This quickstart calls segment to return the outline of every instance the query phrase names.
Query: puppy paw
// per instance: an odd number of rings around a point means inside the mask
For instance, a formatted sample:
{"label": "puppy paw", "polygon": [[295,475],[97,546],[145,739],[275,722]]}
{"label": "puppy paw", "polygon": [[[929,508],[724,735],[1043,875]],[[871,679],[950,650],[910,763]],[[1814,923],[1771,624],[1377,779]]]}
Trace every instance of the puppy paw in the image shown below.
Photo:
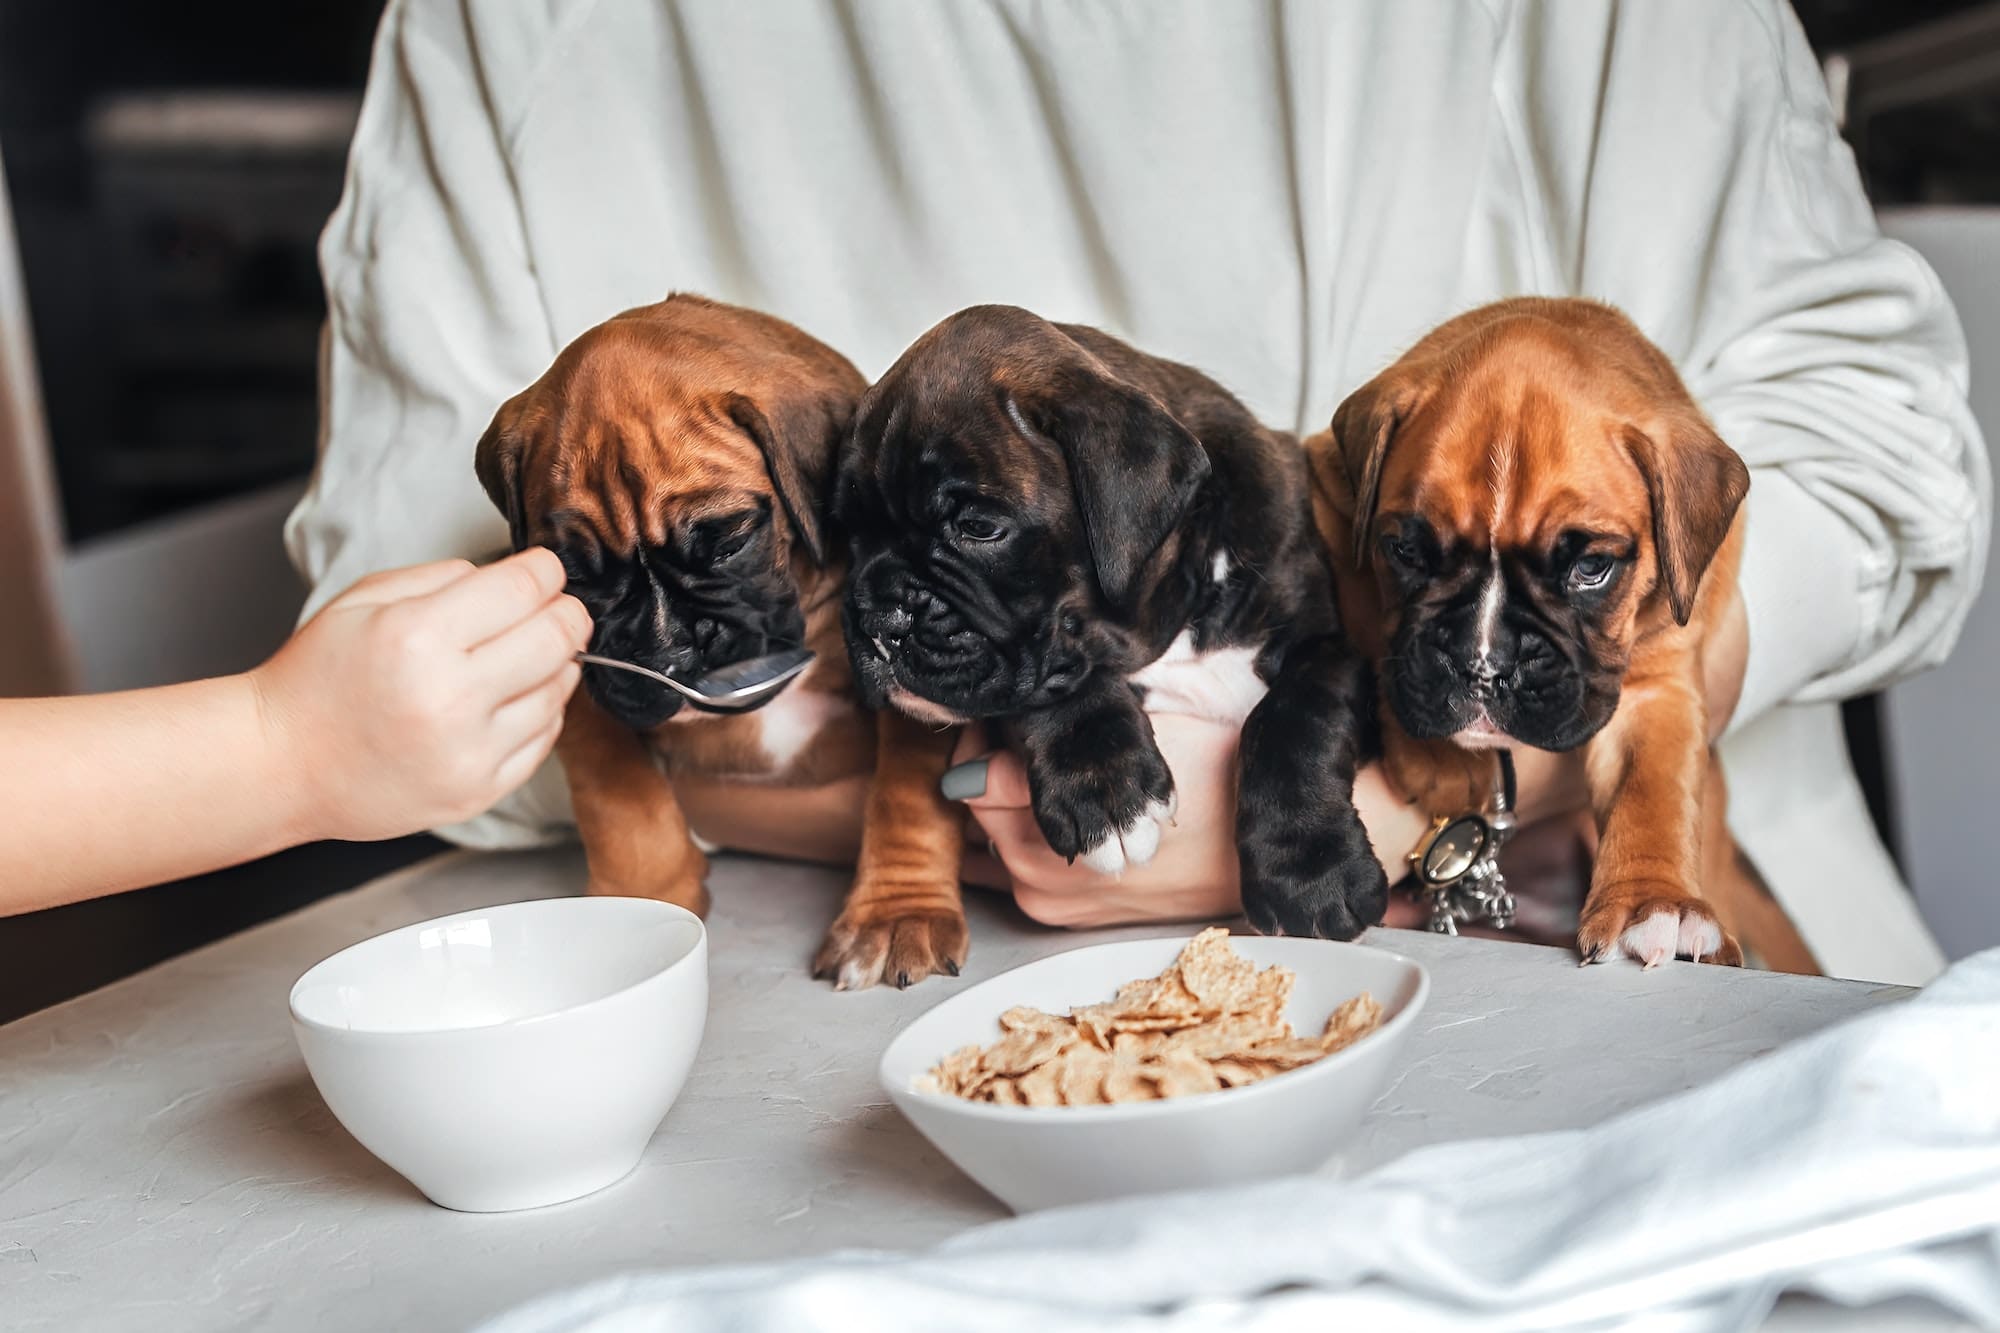
{"label": "puppy paw", "polygon": [[1699,899],[1665,886],[1649,885],[1633,891],[1594,890],[1582,913],[1577,941],[1584,965],[1626,956],[1639,961],[1647,970],[1675,958],[1739,967],[1744,959],[1739,945],[1722,927],[1713,910]]}
{"label": "puppy paw", "polygon": [[1051,848],[1070,861],[1080,861],[1102,874],[1118,875],[1129,867],[1147,864],[1158,850],[1165,828],[1177,813],[1177,794],[1164,760],[1151,747],[1118,756],[1112,761],[1079,771],[1051,773],[1031,784],[1036,818]]}
{"label": "puppy paw", "polygon": [[834,922],[813,962],[813,977],[832,982],[837,990],[855,990],[886,983],[902,988],[933,975],[958,976],[968,952],[968,927],[963,913],[956,905],[892,910],[851,903]]}
{"label": "puppy paw", "polygon": [[1294,829],[1282,840],[1273,840],[1239,827],[1239,859],[1244,913],[1251,927],[1260,934],[1348,940],[1384,919],[1389,882],[1355,820],[1352,831],[1341,825],[1319,829]]}
{"label": "puppy paw", "polygon": [[1166,825],[1172,821],[1177,810],[1177,794],[1170,792],[1166,801],[1151,801],[1130,823],[1116,829],[1099,843],[1083,852],[1078,859],[1101,874],[1120,875],[1128,867],[1148,864],[1156,853]]}

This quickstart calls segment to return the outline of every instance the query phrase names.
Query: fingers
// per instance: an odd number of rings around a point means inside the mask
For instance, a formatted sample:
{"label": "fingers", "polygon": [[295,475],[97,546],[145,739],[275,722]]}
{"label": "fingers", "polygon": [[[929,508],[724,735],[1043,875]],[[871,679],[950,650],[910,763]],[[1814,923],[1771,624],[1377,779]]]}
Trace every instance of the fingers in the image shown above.
{"label": "fingers", "polygon": [[987,889],[1008,890],[1014,887],[1012,880],[1003,862],[983,849],[977,850],[967,849],[961,865],[961,880],[966,885]]}
{"label": "fingers", "polygon": [[564,667],[573,665],[574,654],[588,646],[592,631],[592,620],[580,601],[570,595],[559,595],[535,614],[485,642],[471,654],[476,678],[499,701],[508,701],[543,684]]}
{"label": "fingers", "polygon": [[1050,848],[1031,809],[1024,806],[1019,808],[1003,807],[975,808],[974,813],[995,853],[1016,883],[1031,883],[1046,889],[1058,886],[1073,886],[1079,889],[1104,883],[1107,877],[1080,862],[1070,863]]}
{"label": "fingers", "polygon": [[450,641],[468,648],[479,646],[528,619],[560,594],[567,579],[560,560],[546,548],[531,548],[464,577],[426,596],[427,614]]}
{"label": "fingers", "polygon": [[498,708],[493,715],[491,735],[493,747],[505,755],[534,739],[552,722],[559,726],[567,701],[580,680],[581,667],[573,662],[567,662],[551,676]]}
{"label": "fingers", "polygon": [[496,780],[503,794],[512,792],[526,782],[549,756],[561,732],[562,720],[559,713],[551,724],[532,736],[505,759],[496,771]]}
{"label": "fingers", "polygon": [[956,765],[982,757],[990,750],[994,748],[985,725],[978,722],[972,722],[960,728],[951,758],[951,764]]}
{"label": "fingers", "polygon": [[1009,750],[998,750],[969,759],[949,769],[940,787],[948,799],[955,799],[976,810],[1026,809],[1030,804],[1028,779],[1019,757]]}
{"label": "fingers", "polygon": [[474,573],[476,568],[471,562],[461,559],[449,559],[374,573],[360,579],[328,604],[351,608],[382,604],[435,593]]}

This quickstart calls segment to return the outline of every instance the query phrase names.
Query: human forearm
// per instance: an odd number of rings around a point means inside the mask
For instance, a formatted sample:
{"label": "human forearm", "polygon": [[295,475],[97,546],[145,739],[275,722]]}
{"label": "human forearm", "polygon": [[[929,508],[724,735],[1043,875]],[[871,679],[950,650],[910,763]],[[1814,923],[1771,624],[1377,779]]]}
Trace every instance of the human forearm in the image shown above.
{"label": "human forearm", "polygon": [[589,639],[590,621],[580,604],[562,593],[563,569],[551,552],[534,549],[482,570],[450,561],[373,575],[338,597],[263,665],[244,675],[105,696],[0,702],[0,805],[10,816],[0,831],[0,916],[173,879],[321,838],[378,840],[465,818],[519,785],[550,751],[579,672],[572,655]]}
{"label": "human forearm", "polygon": [[685,778],[676,779],[675,792],[692,830],[704,840],[727,849],[842,866],[853,866],[859,852],[861,823],[867,790],[866,774],[814,787],[786,788]]}
{"label": "human forearm", "polygon": [[316,835],[313,810],[263,713],[252,678],[239,675],[147,690],[92,697],[0,701],[0,734],[7,737],[6,765],[0,772],[0,801],[9,812],[6,831],[0,834],[0,915],[20,912],[177,878],[263,855]]}

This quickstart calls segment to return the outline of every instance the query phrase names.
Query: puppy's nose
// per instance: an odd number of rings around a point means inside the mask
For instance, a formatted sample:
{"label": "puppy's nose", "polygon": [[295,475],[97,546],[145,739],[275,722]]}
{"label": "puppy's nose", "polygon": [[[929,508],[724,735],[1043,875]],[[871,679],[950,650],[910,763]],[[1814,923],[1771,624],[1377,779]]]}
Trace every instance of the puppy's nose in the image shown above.
{"label": "puppy's nose", "polygon": [[1471,666],[1472,683],[1476,693],[1488,696],[1504,692],[1510,688],[1514,669],[1514,661],[1511,655],[1503,658],[1500,654],[1482,653],[1474,657]]}

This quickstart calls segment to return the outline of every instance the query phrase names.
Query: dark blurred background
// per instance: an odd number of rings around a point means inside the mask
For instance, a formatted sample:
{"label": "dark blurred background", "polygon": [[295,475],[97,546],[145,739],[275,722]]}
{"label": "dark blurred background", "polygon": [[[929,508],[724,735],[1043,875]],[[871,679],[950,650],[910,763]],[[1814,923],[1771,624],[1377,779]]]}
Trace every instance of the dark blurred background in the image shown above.
{"label": "dark blurred background", "polygon": [[315,347],[322,306],[313,245],[336,199],[380,3],[375,0],[201,0],[192,4],[5,1],[0,4],[0,147],[11,188],[67,534],[75,542],[305,473],[313,452]]}
{"label": "dark blurred background", "polygon": [[[284,634],[299,602],[274,526],[296,497],[314,456],[316,340],[323,310],[313,246],[338,193],[380,0],[67,0],[0,0],[0,144],[21,252],[63,523],[75,566],[61,588],[78,637],[82,688],[114,688],[246,666]],[[1815,46],[1878,205],[2000,202],[2000,5],[1988,0],[1794,0]],[[0,922],[0,1021],[95,986],[433,851],[442,844],[423,838],[373,846],[318,845],[178,885]],[[1904,840],[1880,702],[1865,699],[1848,708],[1850,741],[1875,817],[1893,850]],[[200,592],[131,603],[128,567],[181,570]]]}

